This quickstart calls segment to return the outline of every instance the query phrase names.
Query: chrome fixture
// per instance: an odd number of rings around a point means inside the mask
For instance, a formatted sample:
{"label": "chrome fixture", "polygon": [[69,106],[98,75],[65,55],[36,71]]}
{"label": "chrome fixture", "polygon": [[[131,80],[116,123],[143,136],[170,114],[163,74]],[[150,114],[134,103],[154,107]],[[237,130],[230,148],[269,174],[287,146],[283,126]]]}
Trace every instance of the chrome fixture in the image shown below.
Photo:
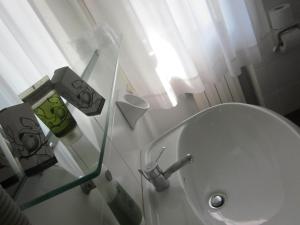
{"label": "chrome fixture", "polygon": [[291,31],[296,29],[300,29],[300,24],[295,24],[293,25],[288,27],[284,29],[277,33],[276,37],[277,41],[277,43],[273,48],[273,52],[277,53],[281,51],[281,49],[284,45],[284,41],[283,43],[282,37]]}
{"label": "chrome fixture", "polygon": [[208,201],[210,207],[214,209],[218,209],[222,207],[225,203],[225,199],[226,199],[224,194],[219,193],[215,193],[211,195],[209,199],[209,203]]}
{"label": "chrome fixture", "polygon": [[163,147],[158,157],[155,161],[149,163],[144,170],[139,169],[140,174],[147,180],[151,183],[152,183],[155,188],[157,192],[159,192],[163,191],[169,187],[169,181],[168,179],[171,175],[184,166],[188,163],[192,161],[192,157],[193,158],[191,154],[188,154],[181,159],[176,162],[167,169],[164,171],[159,167],[158,162],[163,153],[166,149],[166,147]]}

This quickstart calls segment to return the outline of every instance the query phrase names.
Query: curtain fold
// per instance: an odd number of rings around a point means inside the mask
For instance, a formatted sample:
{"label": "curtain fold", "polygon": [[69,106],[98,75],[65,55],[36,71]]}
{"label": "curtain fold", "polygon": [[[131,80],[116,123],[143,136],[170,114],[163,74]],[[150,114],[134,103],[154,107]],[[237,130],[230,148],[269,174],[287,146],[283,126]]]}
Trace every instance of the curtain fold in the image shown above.
{"label": "curtain fold", "polygon": [[153,107],[162,107],[167,108],[177,105],[176,95],[184,93],[200,93],[205,91],[204,83],[214,84],[226,74],[236,76],[240,74],[240,67],[260,61],[260,55],[258,50],[254,27],[249,13],[251,9],[249,0],[121,0],[104,1],[100,0],[85,0],[86,5],[97,23],[107,22],[123,36],[123,51],[121,55],[121,65],[138,94],[148,99]]}
{"label": "curtain fold", "polygon": [[47,75],[52,76],[53,72],[56,68],[64,66],[68,64],[67,62],[46,30],[30,6],[27,1],[10,0],[12,1],[0,1],[0,35],[1,39],[0,46],[0,75],[7,83],[1,83],[0,85],[9,85],[12,90],[17,94],[18,94],[40,79],[42,76]]}
{"label": "curtain fold", "polygon": [[[224,81],[224,75],[236,76],[240,74],[240,68],[260,60],[256,37],[263,37],[268,28],[266,19],[261,11],[260,1],[252,0],[84,0],[77,1],[71,0],[32,0],[26,1],[10,0],[0,2],[0,109],[12,105],[21,103],[17,95],[45,75],[52,76],[54,69],[64,66],[70,65],[80,71],[86,64],[84,60],[94,50],[94,43],[89,42],[88,32],[100,25],[107,25],[122,37],[122,50],[120,54],[120,63],[123,70],[139,96],[146,97],[153,108],[168,108],[177,105],[177,95],[184,93],[202,93],[210,87],[216,87],[216,83],[220,80]],[[65,162],[70,162],[70,170],[74,171],[74,163],[66,157]],[[61,153],[58,157],[62,160],[66,154]]]}

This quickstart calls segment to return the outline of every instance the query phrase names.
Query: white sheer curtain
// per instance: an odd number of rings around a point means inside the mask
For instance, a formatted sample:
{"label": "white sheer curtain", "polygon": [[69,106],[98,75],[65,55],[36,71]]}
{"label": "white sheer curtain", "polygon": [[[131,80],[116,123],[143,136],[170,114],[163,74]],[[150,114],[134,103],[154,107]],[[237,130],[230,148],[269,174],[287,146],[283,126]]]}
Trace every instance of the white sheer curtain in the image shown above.
{"label": "white sheer curtain", "polygon": [[[260,25],[256,20],[252,26],[254,16],[250,21],[249,8],[257,14],[259,7],[254,6],[253,0],[114,0],[107,1],[101,0],[81,0],[82,4],[77,4],[87,8],[88,13],[83,15],[82,11],[68,6],[75,6],[68,0],[52,0],[34,1],[49,6],[50,11],[45,15],[41,12],[37,12],[48,18],[46,26],[54,28],[55,32],[50,35],[30,6],[27,1],[0,1],[0,32],[2,40],[0,44],[0,74],[2,89],[11,90],[1,93],[13,93],[17,94],[46,74],[51,75],[54,69],[67,64],[66,59],[50,36],[54,35],[56,40],[76,38],[82,27],[91,27],[95,24],[83,25],[95,20],[97,24],[107,23],[123,36],[123,50],[121,54],[121,65],[139,95],[146,97],[154,107],[159,106],[168,107],[176,105],[176,95],[187,92],[200,93],[205,90],[204,83],[216,83],[224,74],[239,75],[241,66],[250,64],[259,59],[254,29],[258,30]],[[73,16],[57,17],[55,24],[51,18],[59,12]],[[1,94],[1,99],[17,98]],[[79,18],[87,17],[86,21]],[[91,13],[91,19],[86,15]],[[70,37],[65,38],[66,34]]]}
{"label": "white sheer curtain", "polygon": [[18,94],[40,79],[42,76],[47,75],[51,76],[55,68],[67,65],[66,61],[54,42],[30,6],[26,1],[10,0],[12,1],[0,1],[0,66],[0,76],[6,83],[1,82],[1,85],[8,86],[12,89],[15,94]]}
{"label": "white sheer curtain", "polygon": [[248,10],[249,0],[130,0],[112,0],[108,1],[96,0],[85,0],[87,7],[97,22],[106,21],[123,36],[123,51],[121,59],[121,65],[139,95],[146,96],[153,106],[171,107],[177,104],[176,95],[187,92],[194,93],[204,92],[204,83],[214,83],[226,74],[239,75],[241,66],[247,65],[259,60],[260,56],[258,52],[256,38]]}
{"label": "white sheer curtain", "polygon": [[[77,0],[31,0],[27,1],[13,0],[6,1],[2,0],[0,6],[0,109],[20,102],[17,95],[44,75],[51,76],[56,68],[70,64],[80,70],[84,64],[80,61],[84,54],[90,54],[90,51],[79,53],[81,48],[74,46],[72,43],[94,27],[106,23],[122,36],[121,66],[139,95],[146,97],[153,107],[170,107],[176,105],[177,101],[176,96],[181,93],[200,93],[204,91],[206,83],[215,83],[226,74],[235,76],[239,75],[241,66],[251,64],[260,58],[257,48],[255,33],[261,38],[264,34],[264,27],[268,27],[265,17],[263,23],[258,15],[262,9],[260,1],[254,0]],[[90,43],[81,43],[87,48]]]}

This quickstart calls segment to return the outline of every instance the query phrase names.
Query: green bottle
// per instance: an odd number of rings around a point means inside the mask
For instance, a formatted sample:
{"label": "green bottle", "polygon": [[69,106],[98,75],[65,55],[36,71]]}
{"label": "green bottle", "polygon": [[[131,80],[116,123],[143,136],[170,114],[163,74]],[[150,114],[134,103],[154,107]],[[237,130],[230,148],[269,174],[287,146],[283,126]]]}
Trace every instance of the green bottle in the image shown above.
{"label": "green bottle", "polygon": [[60,97],[55,91],[51,91],[49,96],[40,105],[34,109],[33,110],[34,112],[57,137],[62,137],[64,136],[76,127],[76,122]]}
{"label": "green bottle", "polygon": [[77,125],[76,121],[71,114],[61,98],[53,88],[53,85],[47,76],[46,76],[32,86],[21,94],[20,95],[23,101],[30,104],[34,112],[48,128],[52,131],[54,135],[60,138],[64,136],[74,129]]}

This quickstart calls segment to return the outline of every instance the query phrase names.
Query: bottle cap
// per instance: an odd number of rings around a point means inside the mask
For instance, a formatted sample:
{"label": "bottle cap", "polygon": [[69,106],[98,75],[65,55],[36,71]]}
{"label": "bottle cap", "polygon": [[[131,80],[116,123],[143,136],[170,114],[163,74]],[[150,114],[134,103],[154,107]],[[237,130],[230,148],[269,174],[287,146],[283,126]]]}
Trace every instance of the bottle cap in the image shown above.
{"label": "bottle cap", "polygon": [[42,98],[48,94],[48,93],[54,89],[52,84],[48,76],[44,76],[43,78],[27,89],[20,94],[19,95],[20,98],[25,102],[30,103],[28,104],[33,105],[37,102]]}

